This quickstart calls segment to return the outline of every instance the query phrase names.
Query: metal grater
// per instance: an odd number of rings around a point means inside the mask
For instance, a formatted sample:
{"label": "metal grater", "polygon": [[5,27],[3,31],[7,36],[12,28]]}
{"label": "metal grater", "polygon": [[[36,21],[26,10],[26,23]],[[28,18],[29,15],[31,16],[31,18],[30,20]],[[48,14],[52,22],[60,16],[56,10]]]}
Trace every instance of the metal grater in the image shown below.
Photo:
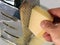
{"label": "metal grater", "polygon": [[37,5],[39,5],[40,1],[38,0],[24,0],[20,7],[20,13],[22,24],[23,35],[23,39],[24,43],[23,41],[24,45],[28,45],[28,43],[29,43],[31,38],[30,38],[32,34],[28,28],[30,17],[32,8],[36,6]]}
{"label": "metal grater", "polygon": [[[11,41],[17,45],[30,45],[30,42],[34,43],[34,42],[30,41],[34,39],[36,42],[36,40],[41,41],[35,37],[30,31],[28,28],[30,18],[32,7],[33,9],[36,5],[40,6],[40,0],[23,0],[23,1],[20,7],[20,13],[22,25],[22,31],[19,33],[22,33],[21,36],[17,36],[12,34],[8,31],[4,31],[6,30],[2,31],[3,35],[2,33],[1,37]],[[15,30],[16,28],[17,27],[12,26],[5,22],[3,22],[4,25]],[[14,17],[12,20],[16,21],[15,20]],[[7,17],[9,18],[11,16]],[[6,13],[1,13],[4,14]],[[11,19],[12,18],[10,18],[10,19]],[[16,25],[16,24],[15,23],[15,25]],[[18,30],[17,29],[17,31],[18,31]],[[4,36],[4,34],[5,34],[5,35]],[[8,36],[5,36],[6,35]]]}

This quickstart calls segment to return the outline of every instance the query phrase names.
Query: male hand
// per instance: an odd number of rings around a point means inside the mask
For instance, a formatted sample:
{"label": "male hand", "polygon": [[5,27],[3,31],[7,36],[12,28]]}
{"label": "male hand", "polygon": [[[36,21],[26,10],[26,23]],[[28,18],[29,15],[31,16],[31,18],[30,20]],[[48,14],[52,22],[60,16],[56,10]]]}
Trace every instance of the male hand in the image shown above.
{"label": "male hand", "polygon": [[46,20],[41,22],[41,26],[44,30],[45,29],[46,32],[45,33],[43,36],[46,40],[52,42],[50,41],[54,42],[55,45],[60,45],[60,8],[53,8],[55,9],[51,9],[47,11],[54,17],[54,21],[52,22]]}

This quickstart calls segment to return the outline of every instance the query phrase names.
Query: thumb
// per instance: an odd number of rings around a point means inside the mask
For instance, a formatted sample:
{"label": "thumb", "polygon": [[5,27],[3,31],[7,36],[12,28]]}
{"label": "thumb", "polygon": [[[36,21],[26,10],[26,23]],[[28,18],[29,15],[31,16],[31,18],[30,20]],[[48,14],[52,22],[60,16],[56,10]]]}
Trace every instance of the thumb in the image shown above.
{"label": "thumb", "polygon": [[41,24],[41,26],[47,33],[52,34],[53,33],[55,28],[54,24],[50,21],[44,20],[46,21],[42,21]]}

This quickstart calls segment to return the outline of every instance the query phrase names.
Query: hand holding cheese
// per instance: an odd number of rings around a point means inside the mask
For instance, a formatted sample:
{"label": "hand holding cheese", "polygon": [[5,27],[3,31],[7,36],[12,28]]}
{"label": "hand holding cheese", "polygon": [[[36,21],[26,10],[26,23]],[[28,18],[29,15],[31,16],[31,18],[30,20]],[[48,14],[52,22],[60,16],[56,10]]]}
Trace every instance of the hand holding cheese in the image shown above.
{"label": "hand holding cheese", "polygon": [[40,23],[44,20],[54,21],[53,20],[53,19],[49,13],[45,10],[38,6],[35,6],[32,10],[32,11],[29,24],[29,28],[31,31],[35,36],[40,38],[44,33],[45,31],[40,25]]}

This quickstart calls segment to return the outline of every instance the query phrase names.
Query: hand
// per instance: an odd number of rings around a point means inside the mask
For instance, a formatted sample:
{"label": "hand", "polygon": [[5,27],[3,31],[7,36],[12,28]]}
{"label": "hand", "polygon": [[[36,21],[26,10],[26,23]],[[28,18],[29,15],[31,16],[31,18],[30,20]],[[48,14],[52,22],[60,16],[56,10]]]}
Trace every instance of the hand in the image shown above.
{"label": "hand", "polygon": [[59,22],[60,22],[60,8],[56,8],[54,9],[50,9],[49,11],[50,15],[51,13],[53,17],[54,15],[54,23],[46,20],[41,22],[41,26],[44,30],[45,29],[46,32],[45,33],[43,36],[47,41],[53,41],[55,45],[60,45],[60,23],[56,23]]}

